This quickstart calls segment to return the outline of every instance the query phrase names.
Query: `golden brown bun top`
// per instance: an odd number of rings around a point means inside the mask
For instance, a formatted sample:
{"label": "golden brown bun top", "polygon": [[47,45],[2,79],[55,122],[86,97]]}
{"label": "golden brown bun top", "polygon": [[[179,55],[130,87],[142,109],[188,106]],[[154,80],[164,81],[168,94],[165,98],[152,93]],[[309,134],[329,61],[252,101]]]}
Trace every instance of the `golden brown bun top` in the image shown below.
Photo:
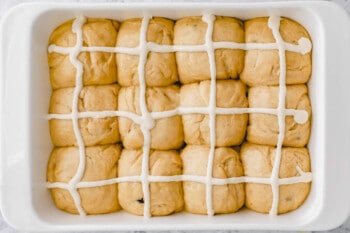
{"label": "golden brown bun top", "polygon": [[[276,154],[276,147],[268,146],[246,143],[241,147],[241,157],[244,167],[244,171],[245,175],[252,177],[270,177],[273,167]],[[279,177],[284,178],[292,177],[300,175],[295,167],[299,166],[304,172],[309,172],[311,168],[310,165],[310,159],[308,151],[306,148],[301,148],[285,147],[282,149],[281,164],[280,162]]]}
{"label": "golden brown bun top", "polygon": [[[268,20],[267,16],[262,18],[256,18],[245,21],[245,29],[246,33],[245,36],[246,42],[255,43],[271,43],[275,42],[274,35],[273,37],[272,31],[268,26]],[[280,24],[280,32],[282,37],[284,41],[289,43],[298,44],[298,40],[303,37],[310,39],[309,35],[305,28],[295,21],[291,20],[287,18],[282,18]]]}
{"label": "golden brown bun top", "polygon": [[[179,105],[179,87],[174,85],[166,87],[150,87],[146,89],[146,101],[149,112],[158,112],[170,110],[177,108]],[[130,86],[132,87],[121,88],[119,95],[119,110],[129,111],[134,113],[141,114],[140,105],[140,88],[137,86]]]}
{"label": "golden brown bun top", "polygon": [[[277,108],[279,100],[279,86],[259,86],[250,88],[248,93],[249,106],[254,107],[262,107]],[[302,84],[300,85],[288,85],[286,89],[286,108],[291,109],[304,109],[308,112],[310,117],[311,111],[311,107],[309,102],[307,86]]]}
{"label": "golden brown bun top", "polygon": [[[216,84],[216,93],[217,91],[216,100],[216,106],[224,108],[237,107],[248,107],[248,102],[246,96],[246,88],[244,84],[239,80],[218,80]],[[204,107],[209,105],[210,99],[210,80],[197,83],[188,84],[181,87],[180,94],[181,102],[181,106],[190,107]]]}
{"label": "golden brown bun top", "polygon": [[[117,173],[117,162],[119,158],[120,154],[120,145],[105,145],[103,146],[86,147],[85,154],[86,152],[86,166],[84,174],[82,181],[93,181],[104,180],[116,177]],[[48,164],[47,177],[48,182],[69,182],[75,174],[77,170],[79,163],[79,149],[76,147],[61,147],[53,150]]]}
{"label": "golden brown bun top", "polygon": [[[200,45],[205,43],[205,37],[207,29],[207,22],[202,21],[202,17],[196,16],[198,17],[187,17],[177,20],[174,28],[174,32],[179,35],[174,38],[174,44],[181,45]],[[229,17],[217,16],[215,22],[214,20],[214,25],[212,38],[214,42],[222,41],[244,42],[244,33],[243,29],[242,22],[234,18]]]}
{"label": "golden brown bun top", "polygon": [[[243,171],[239,156],[239,154],[234,150],[228,147],[219,147],[215,149],[215,153],[213,163],[213,178],[223,178],[238,177],[243,175]],[[181,157],[183,161],[184,166],[184,170],[183,174],[193,175],[206,176],[207,170],[207,165],[210,148],[209,146],[201,145],[187,145],[181,153]]]}
{"label": "golden brown bun top", "polygon": [[205,36],[207,27],[206,23],[202,21],[201,17],[186,17],[176,21],[174,29],[174,33],[182,36],[176,36],[174,39],[174,44],[181,45],[197,45],[204,44],[205,42]]}
{"label": "golden brown bun top", "polygon": [[[164,18],[155,17],[155,18],[150,19],[147,32],[147,41],[152,42],[159,44],[172,45],[173,37],[173,29],[174,25],[173,21],[168,19]],[[117,41],[118,46],[132,47],[136,47],[139,45],[140,31],[141,25],[143,20],[139,18],[129,19],[122,22],[120,28]]]}
{"label": "golden brown bun top", "polygon": [[[182,162],[176,150],[169,150],[165,151],[157,150],[150,150],[149,161],[149,174],[156,176],[169,176],[182,174]],[[142,150],[133,150],[123,149],[121,157],[119,163],[120,163],[119,170],[119,176],[126,176],[141,175],[142,165],[142,158],[143,154]]]}
{"label": "golden brown bun top", "polygon": [[[115,46],[116,42],[118,26],[119,26],[118,22],[110,20],[104,19],[98,19],[88,18],[86,22],[82,27],[83,31],[83,46]],[[68,47],[73,47],[76,43],[76,34],[72,32],[72,26],[73,20],[70,20],[56,28],[51,35],[49,40],[49,44],[54,44],[59,46]]]}
{"label": "golden brown bun top", "polygon": [[240,43],[244,42],[244,31],[243,24],[240,20],[230,17],[216,16],[216,20],[214,21],[213,38],[212,38],[214,42],[223,41],[241,42]]}
{"label": "golden brown bun top", "polygon": [[[113,110],[117,110],[118,104],[118,97],[119,85],[101,85],[97,86],[85,86],[79,94],[78,111],[96,111]],[[72,103],[74,92],[74,88],[61,88],[63,89],[58,89],[52,92],[49,113],[55,113],[66,114],[72,112]]]}

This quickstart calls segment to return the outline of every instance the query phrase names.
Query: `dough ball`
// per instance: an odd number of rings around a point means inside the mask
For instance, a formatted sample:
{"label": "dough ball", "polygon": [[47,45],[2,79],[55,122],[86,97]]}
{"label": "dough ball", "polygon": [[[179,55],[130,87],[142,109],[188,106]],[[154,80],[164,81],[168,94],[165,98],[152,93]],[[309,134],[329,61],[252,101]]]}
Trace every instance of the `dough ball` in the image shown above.
{"label": "dough ball", "polygon": [[[280,72],[279,55],[278,50],[247,50],[246,52],[244,68],[240,76],[243,82],[250,86],[255,86],[278,85]],[[312,68],[311,55],[311,51],[303,55],[304,54],[288,51],[286,51],[286,84],[303,84],[307,82],[311,75]],[[246,21],[244,25],[245,27],[245,39],[246,43],[274,43],[275,41],[272,31],[268,26],[268,18],[255,18]],[[283,40],[288,43],[296,45],[299,44],[299,39],[304,38],[311,40],[306,30],[298,23],[292,20],[286,18],[282,18],[280,24],[280,33]]]}
{"label": "dough ball", "polygon": [[[169,215],[173,213],[181,211],[183,207],[183,197],[182,182],[151,182],[149,186],[150,194],[150,210],[152,216],[160,216]],[[152,151],[150,152],[149,163],[149,175],[156,176],[166,176],[181,175],[182,171],[182,161],[176,150],[162,151]],[[122,208],[131,213],[137,215],[143,215],[144,211],[144,195],[142,189],[142,184],[138,182],[125,182],[119,184],[119,201]],[[137,176],[141,175],[142,167],[142,160],[143,154],[142,150],[131,150],[123,149],[119,164],[119,177],[128,176]]]}
{"label": "dough ball", "polygon": [[[85,152],[85,160],[86,162],[85,171],[81,181],[98,181],[110,179],[117,177],[117,165],[120,154],[120,146],[116,145],[104,145],[106,146],[86,147]],[[99,214],[115,212],[120,209],[117,196],[118,196],[118,188],[116,184],[87,188],[79,188],[78,192],[81,198],[81,206],[87,214]],[[79,165],[79,149],[75,147],[54,148],[48,163],[47,172],[47,178],[48,182],[58,182],[69,183],[76,173]],[[55,204],[58,208],[70,213],[78,214],[74,201],[68,190],[59,188],[50,189]]]}
{"label": "dough ball", "polygon": [[[83,73],[83,85],[99,85],[115,83],[117,80],[117,69],[114,53],[96,52],[81,52],[78,56],[78,60],[82,63],[84,68]],[[83,45],[88,47],[95,46],[114,47],[116,43],[118,26],[118,22],[105,19],[92,19],[90,17],[82,27],[83,37]],[[70,61],[69,55],[54,52],[48,54],[48,59],[50,71],[50,76],[52,88],[55,89],[69,87],[74,87],[76,82],[76,69]],[[56,28],[52,33],[49,40],[49,44],[65,47],[74,47],[76,43],[76,34],[72,32],[72,27],[73,19]]]}
{"label": "dough ball", "polygon": [[[176,58],[180,82],[185,84],[203,80],[210,80],[210,67],[207,52],[176,52]],[[207,23],[203,21],[201,17],[186,17],[176,21],[174,29],[174,45],[204,45],[207,27]],[[244,63],[244,51],[236,49],[216,49],[215,52],[216,74],[216,79],[221,79],[236,78],[242,70]],[[212,38],[213,42],[231,42],[244,43],[244,31],[242,22],[236,18],[216,16],[214,23],[213,33]]]}
{"label": "dough ball", "polygon": [[[214,213],[218,214],[227,213],[232,213],[238,211],[244,204],[244,183],[238,183],[240,184],[213,185],[212,190],[212,202]],[[227,178],[243,176],[243,170],[239,156],[239,154],[234,150],[228,147],[220,147],[215,149],[212,174],[214,178],[219,178],[223,179]],[[210,150],[209,146],[190,145],[185,147],[181,154],[181,157],[183,161],[183,174],[186,175],[206,176],[209,152]],[[184,192],[185,208],[187,212],[198,214],[207,214],[206,199],[206,185],[202,183],[183,181]]]}

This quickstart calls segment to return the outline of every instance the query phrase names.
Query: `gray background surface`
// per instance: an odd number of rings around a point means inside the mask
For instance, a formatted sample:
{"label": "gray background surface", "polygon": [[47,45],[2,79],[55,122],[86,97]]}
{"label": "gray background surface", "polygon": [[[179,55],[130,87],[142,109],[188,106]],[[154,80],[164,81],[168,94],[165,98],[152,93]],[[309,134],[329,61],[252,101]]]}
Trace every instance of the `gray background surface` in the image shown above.
{"label": "gray background surface", "polygon": [[[21,3],[28,2],[49,2],[44,0],[35,1],[31,0],[0,0],[0,19],[4,13],[10,8]],[[1,214],[1,209],[0,212],[0,233],[13,233],[18,232],[6,223]],[[339,233],[350,233],[350,216],[344,224],[337,228],[333,230],[326,232]],[[350,0],[330,0],[344,7],[350,15]],[[97,2],[97,0],[56,0],[50,2],[82,2],[80,3],[89,2]],[[217,233],[232,233],[249,232],[247,231],[237,231],[233,230],[231,231],[227,230],[227,231],[218,230],[216,231],[210,231]],[[131,0],[104,0],[98,2],[136,2]],[[212,2],[247,2],[243,0],[215,0]],[[168,233],[185,233],[190,231],[165,231]],[[157,233],[150,231],[136,231],[132,233]],[[166,2],[186,1],[184,0],[166,0]],[[271,231],[254,231],[257,233],[266,233]],[[191,231],[191,233],[198,233],[203,231]],[[144,2],[153,2],[153,0],[144,0]],[[273,231],[276,233],[280,233],[285,231]],[[247,0],[250,2],[259,1],[257,0]],[[197,2],[202,2],[199,0],[191,0]],[[206,1],[210,2],[209,0]]]}

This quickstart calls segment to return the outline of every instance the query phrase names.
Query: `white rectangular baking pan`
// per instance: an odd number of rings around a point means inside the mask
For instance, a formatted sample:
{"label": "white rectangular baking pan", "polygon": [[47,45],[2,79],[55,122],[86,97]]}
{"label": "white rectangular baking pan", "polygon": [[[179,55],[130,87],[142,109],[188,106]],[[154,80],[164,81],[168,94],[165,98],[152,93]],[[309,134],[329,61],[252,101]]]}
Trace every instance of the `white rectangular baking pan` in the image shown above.
{"label": "white rectangular baking pan", "polygon": [[[133,230],[210,229],[323,230],[333,228],[339,225],[348,217],[350,208],[350,112],[350,68],[350,20],[344,10],[332,3],[312,1],[307,2],[242,3],[238,4],[228,3],[152,3],[135,4],[115,3],[91,4],[29,4],[21,5],[9,11],[2,21],[0,34],[1,118],[1,136],[0,205],[5,219],[16,229],[32,231],[87,230]],[[60,24],[69,19],[79,16],[110,18],[121,21],[127,18],[142,17],[145,13],[175,19],[207,12],[244,19],[262,16],[277,15],[288,17],[300,22],[309,32],[313,41],[313,70],[309,87],[313,113],[311,137],[309,147],[312,163],[313,180],[311,192],[305,203],[298,209],[290,213],[274,217],[267,215],[255,213],[246,209],[234,214],[222,215],[211,217],[181,213],[165,217],[156,217],[146,220],[142,217],[133,216],[122,211],[114,214],[81,217],[65,213],[56,209],[46,186],[46,166],[52,147],[49,134],[47,115],[50,95],[49,72],[47,62],[47,46],[50,33]]]}

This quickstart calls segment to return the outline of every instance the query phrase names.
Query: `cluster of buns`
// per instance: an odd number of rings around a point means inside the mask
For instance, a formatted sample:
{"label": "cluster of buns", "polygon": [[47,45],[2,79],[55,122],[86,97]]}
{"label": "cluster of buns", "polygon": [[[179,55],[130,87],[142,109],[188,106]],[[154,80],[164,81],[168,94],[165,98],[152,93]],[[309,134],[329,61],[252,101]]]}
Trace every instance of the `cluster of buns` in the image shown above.
{"label": "cluster of buns", "polygon": [[[244,176],[267,178],[271,176],[279,131],[277,116],[262,113],[216,115],[216,146],[214,154],[212,176],[221,179]],[[215,53],[216,77],[216,106],[222,108],[277,108],[279,95],[279,50],[259,50],[217,49]],[[150,51],[147,56],[144,76],[147,87],[145,96],[148,112],[161,112],[183,107],[208,107],[210,96],[210,66],[207,52],[176,52],[162,53]],[[82,181],[97,181],[120,177],[141,175],[144,138],[140,125],[125,117],[106,117],[102,118],[82,118],[78,120],[80,132],[85,145],[86,164]],[[149,159],[149,175],[160,176],[189,175],[206,176],[210,146],[209,116],[204,114],[184,114],[154,120],[156,125],[151,129],[151,149]],[[141,115],[139,77],[138,70],[139,56],[131,54],[99,52],[82,52],[77,56],[83,65],[83,87],[78,100],[78,111],[125,111]],[[292,116],[287,115],[279,178],[298,176],[297,165],[305,172],[310,171],[310,160],[307,147],[310,131],[311,108],[306,84],[311,75],[311,53],[303,54],[286,51],[286,79],[287,85],[286,108],[304,110],[309,113],[307,123],[297,124]],[[179,182],[150,182],[150,211],[153,216],[167,215],[184,210],[192,213],[207,214],[205,184],[188,181]],[[142,184],[138,182],[123,182],[98,187],[80,188],[81,206],[87,214],[98,214],[114,212],[123,209],[138,216],[143,214],[144,204]],[[76,172],[79,164],[79,150],[71,119],[50,119],[49,124],[54,147],[48,164],[47,177],[48,182],[69,182]],[[272,200],[271,186],[267,184],[240,183],[236,184],[215,185],[211,188],[214,213],[234,213],[244,206],[255,211],[266,213],[270,211]],[[142,19],[130,19],[119,23],[113,20],[88,18],[82,29],[84,46],[125,47],[138,47]],[[176,21],[155,17],[150,19],[147,31],[147,41],[163,45],[204,45],[207,25],[200,17],[186,17]],[[48,54],[52,92],[49,114],[71,114],[76,74],[76,70],[69,60],[69,55],[52,52]],[[214,42],[224,41],[242,43],[273,43],[275,40],[268,26],[268,18],[256,18],[243,22],[235,18],[216,16],[212,38]],[[278,212],[283,213],[296,209],[301,205],[309,193],[310,183],[297,183],[280,186]],[[49,44],[65,47],[74,47],[77,37],[72,31],[72,20],[55,29],[50,38]],[[280,32],[284,42],[295,44],[302,37],[310,38],[302,26],[291,20],[282,18]],[[50,192],[57,207],[71,213],[77,213],[77,208],[68,190],[53,187]]]}

